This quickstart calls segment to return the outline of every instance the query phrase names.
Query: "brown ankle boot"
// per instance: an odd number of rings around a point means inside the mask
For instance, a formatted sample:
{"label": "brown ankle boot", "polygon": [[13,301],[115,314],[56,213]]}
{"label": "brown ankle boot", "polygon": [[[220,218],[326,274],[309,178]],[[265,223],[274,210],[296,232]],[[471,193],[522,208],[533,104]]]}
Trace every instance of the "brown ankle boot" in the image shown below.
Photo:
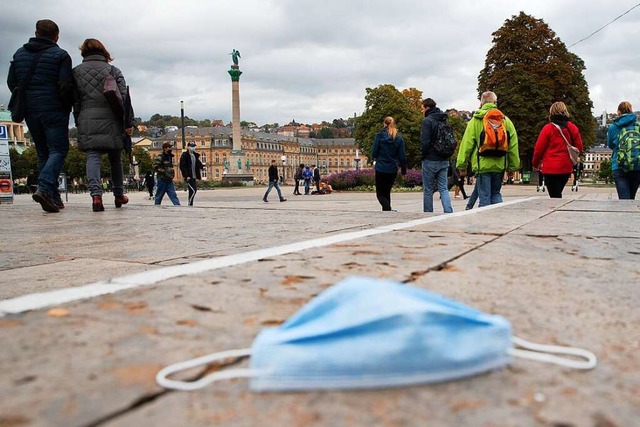
{"label": "brown ankle boot", "polygon": [[115,196],[115,206],[116,208],[120,208],[122,205],[127,204],[129,200],[127,196],[123,195],[119,196]]}
{"label": "brown ankle boot", "polygon": [[104,211],[104,208],[102,200],[102,196],[92,196],[92,208],[94,212],[99,212]]}

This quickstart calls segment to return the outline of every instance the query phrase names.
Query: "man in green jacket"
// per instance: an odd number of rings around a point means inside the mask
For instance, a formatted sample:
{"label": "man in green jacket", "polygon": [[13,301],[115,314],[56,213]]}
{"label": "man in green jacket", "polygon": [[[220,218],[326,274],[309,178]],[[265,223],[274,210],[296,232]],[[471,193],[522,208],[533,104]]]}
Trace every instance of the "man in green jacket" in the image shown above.
{"label": "man in green jacket", "polygon": [[467,126],[459,148],[456,166],[462,176],[466,175],[467,166],[470,162],[473,171],[476,175],[476,188],[479,198],[479,206],[481,207],[502,202],[501,188],[505,169],[511,176],[520,166],[517,134],[513,124],[509,118],[504,116],[503,124],[508,140],[508,150],[505,155],[501,156],[478,155],[481,135],[484,128],[483,118],[491,109],[497,109],[497,97],[495,93],[488,91],[481,95],[481,106],[473,115]]}

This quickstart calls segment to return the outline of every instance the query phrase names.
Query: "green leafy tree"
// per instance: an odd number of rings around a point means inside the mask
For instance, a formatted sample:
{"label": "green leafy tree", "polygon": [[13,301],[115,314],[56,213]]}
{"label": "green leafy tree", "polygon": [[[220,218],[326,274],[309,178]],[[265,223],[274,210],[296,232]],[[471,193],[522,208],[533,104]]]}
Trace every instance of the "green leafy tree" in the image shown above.
{"label": "green leafy tree", "polygon": [[564,101],[572,115],[572,121],[579,127],[586,148],[592,146],[595,140],[595,128],[591,114],[592,103],[589,97],[588,87],[583,74],[584,62],[576,55],[568,51],[566,46],[544,21],[522,13],[505,21],[500,29],[493,33],[493,45],[487,54],[484,68],[479,75],[478,94],[490,89],[498,95],[498,107],[513,121],[518,133],[521,160],[525,169],[530,169],[534,144],[541,129],[548,121],[548,111],[553,102]]}
{"label": "green leafy tree", "polygon": [[326,139],[330,139],[334,137],[333,130],[329,127],[322,127],[319,133],[319,138]]}
{"label": "green leafy tree", "polygon": [[70,146],[69,151],[65,159],[63,170],[69,177],[74,178],[82,177],[86,176],[86,167],[87,155],[75,146]]}
{"label": "green leafy tree", "polygon": [[24,168],[28,174],[30,170],[38,171],[37,156],[37,152],[34,146],[31,146],[24,150],[20,156],[19,164],[20,168]]}
{"label": "green leafy tree", "polygon": [[598,174],[599,178],[604,179],[606,183],[608,183],[612,180],[612,176],[611,161],[607,159],[604,159],[600,164],[600,168]]}
{"label": "green leafy tree", "polygon": [[417,167],[421,164],[420,143],[420,128],[422,116],[419,110],[411,104],[410,100],[392,85],[385,84],[374,88],[366,88],[365,103],[365,111],[356,121],[356,127],[353,135],[359,148],[369,157],[371,152],[375,135],[381,128],[385,117],[392,116],[395,120],[399,131],[404,138],[409,167]]}
{"label": "green leafy tree", "polygon": [[[144,175],[148,172],[153,172],[153,160],[149,154],[147,150],[141,147],[133,147],[133,155],[135,156],[136,160],[139,164],[139,174]],[[128,155],[126,160],[128,162]]]}
{"label": "green leafy tree", "polygon": [[36,168],[31,168],[26,158],[21,155],[15,148],[11,147],[9,149],[9,153],[11,165],[11,171],[13,179],[19,178],[23,178],[28,176],[31,169],[36,170]]}

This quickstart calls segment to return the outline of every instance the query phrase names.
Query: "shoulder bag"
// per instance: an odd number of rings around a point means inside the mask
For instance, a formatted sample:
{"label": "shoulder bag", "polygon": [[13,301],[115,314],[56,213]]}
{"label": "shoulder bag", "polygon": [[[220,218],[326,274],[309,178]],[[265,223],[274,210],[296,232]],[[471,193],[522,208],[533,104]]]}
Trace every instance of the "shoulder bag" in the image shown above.
{"label": "shoulder bag", "polygon": [[20,123],[25,119],[27,106],[26,105],[26,91],[31,81],[39,59],[43,52],[44,51],[39,51],[36,55],[29,70],[25,77],[12,92],[8,106],[8,108],[11,112],[12,121],[16,123]]}
{"label": "shoulder bag", "polygon": [[568,142],[561,128],[557,124],[553,123],[551,124],[556,127],[563,139],[566,145],[568,153],[572,163],[574,166],[579,162],[580,158],[580,150],[575,147]]}

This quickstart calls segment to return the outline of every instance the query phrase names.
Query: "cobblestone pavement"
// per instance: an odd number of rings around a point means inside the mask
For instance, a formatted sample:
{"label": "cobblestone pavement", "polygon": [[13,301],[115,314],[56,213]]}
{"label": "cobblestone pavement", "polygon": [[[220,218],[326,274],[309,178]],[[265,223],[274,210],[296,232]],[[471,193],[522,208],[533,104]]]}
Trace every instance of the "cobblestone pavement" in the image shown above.
{"label": "cobblestone pavement", "polygon": [[[91,213],[89,195],[70,195],[64,211],[47,215],[27,196],[17,196],[14,205],[0,205],[0,370],[0,426],[310,426],[370,425],[393,426],[634,426],[640,418],[640,298],[636,288],[640,282],[640,201],[618,201],[614,189],[581,187],[578,193],[565,190],[565,199],[552,200],[531,186],[506,186],[503,206],[464,211],[465,200],[453,199],[455,214],[444,216],[437,200],[435,214],[422,214],[422,193],[393,193],[394,212],[381,212],[373,193],[335,193],[330,195],[292,196],[292,187],[283,187],[287,202],[261,202],[264,188],[226,189],[198,192],[195,207],[152,206],[144,193],[130,193],[130,204],[115,210],[111,196],[105,196],[106,212]],[[153,376],[167,364],[216,351],[248,347],[260,330],[280,324],[316,295],[351,274],[386,278],[438,292],[489,313],[501,314],[511,321],[515,334],[531,341],[587,348],[599,357],[599,366],[587,373],[516,358],[508,368],[460,381],[385,390],[294,393],[251,393],[245,379],[218,383],[194,392],[170,392],[157,387]]]}

